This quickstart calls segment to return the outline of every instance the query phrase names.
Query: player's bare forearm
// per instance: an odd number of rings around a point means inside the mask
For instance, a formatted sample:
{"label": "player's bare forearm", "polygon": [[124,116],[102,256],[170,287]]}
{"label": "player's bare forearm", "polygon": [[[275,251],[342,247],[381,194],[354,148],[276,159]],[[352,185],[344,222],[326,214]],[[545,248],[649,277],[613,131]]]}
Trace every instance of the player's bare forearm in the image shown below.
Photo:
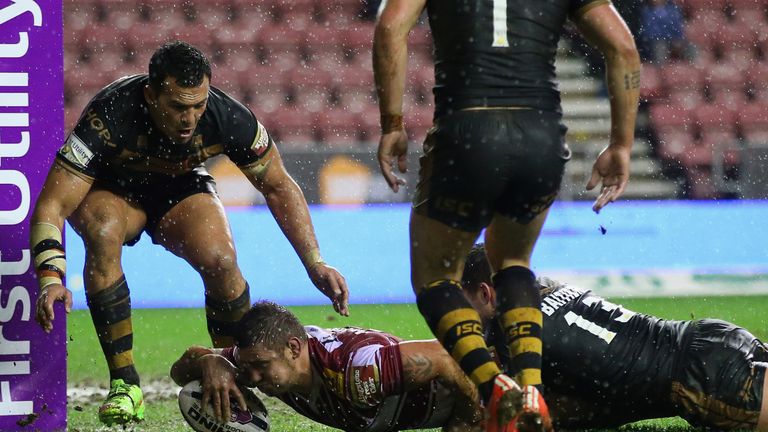
{"label": "player's bare forearm", "polygon": [[451,419],[444,430],[471,430],[475,427],[479,427],[482,416],[477,388],[463,372],[453,359],[437,341],[418,341],[404,342],[400,344],[401,357],[403,366],[403,375],[406,391],[428,383],[432,380],[437,380],[451,392],[451,396],[455,399],[454,408]]}
{"label": "player's bare forearm", "polygon": [[632,35],[625,23],[614,7],[608,3],[591,9],[576,19],[576,23],[584,37],[604,54],[606,65],[606,78],[611,107],[611,145],[630,149],[634,139],[634,132],[638,107],[640,86],[641,68],[640,58]]}
{"label": "player's bare forearm", "polygon": [[65,219],[72,214],[82,201],[90,189],[93,181],[77,175],[67,169],[56,160],[49,172],[35,206],[30,223],[48,223],[62,230]]}
{"label": "player's bare forearm", "polygon": [[297,184],[286,171],[277,148],[273,147],[259,162],[248,167],[241,168],[244,174],[264,196],[267,204],[278,225],[304,264],[307,265],[307,260],[313,253],[318,251],[318,246],[305,197]]}
{"label": "player's bare forearm", "polygon": [[415,24],[424,6],[424,0],[411,1],[407,0],[389,0],[377,21],[374,33],[373,50],[373,65],[376,88],[379,99],[379,106],[381,115],[401,114],[407,63],[407,40],[409,31]]}
{"label": "player's bare forearm", "polygon": [[177,385],[182,386],[193,380],[200,378],[202,373],[197,360],[204,355],[217,353],[217,350],[200,346],[190,346],[172,366],[170,372],[171,377]]}

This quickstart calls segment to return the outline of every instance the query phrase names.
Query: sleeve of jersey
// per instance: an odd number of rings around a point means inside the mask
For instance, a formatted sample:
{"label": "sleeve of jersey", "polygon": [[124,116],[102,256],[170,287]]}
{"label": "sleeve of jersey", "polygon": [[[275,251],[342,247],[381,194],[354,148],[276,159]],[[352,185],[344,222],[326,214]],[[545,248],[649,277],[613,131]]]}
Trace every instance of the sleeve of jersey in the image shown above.
{"label": "sleeve of jersey", "polygon": [[227,147],[226,153],[235,164],[240,167],[244,167],[253,164],[263,157],[274,144],[266,129],[247,108],[245,112],[239,115],[233,116],[232,123],[226,133],[230,134],[231,141]]}
{"label": "sleeve of jersey", "polygon": [[375,406],[379,404],[388,396],[401,393],[403,388],[402,377],[402,364],[399,346],[395,344],[389,345],[371,344],[358,349],[352,353],[346,372],[347,393],[351,402],[359,406]]}
{"label": "sleeve of jersey", "polygon": [[86,179],[93,179],[98,176],[102,161],[102,152],[112,143],[110,131],[103,119],[104,115],[100,114],[95,108],[87,107],[80,120],[57,153],[57,159],[63,166],[77,175]]}
{"label": "sleeve of jersey", "polygon": [[598,6],[602,5],[611,4],[611,0],[571,0],[569,11],[569,16],[572,18],[576,18],[583,15],[590,10]]}

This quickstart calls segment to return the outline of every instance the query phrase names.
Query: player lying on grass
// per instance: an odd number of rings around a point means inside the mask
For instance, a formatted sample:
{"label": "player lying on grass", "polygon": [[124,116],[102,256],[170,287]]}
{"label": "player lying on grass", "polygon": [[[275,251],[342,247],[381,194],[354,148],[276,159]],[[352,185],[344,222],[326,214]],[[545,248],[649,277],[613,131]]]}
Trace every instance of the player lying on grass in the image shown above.
{"label": "player lying on grass", "polygon": [[[695,426],[717,429],[755,429],[768,432],[768,398],[764,398],[767,389],[768,347],[746,330],[728,322],[710,319],[683,321],[665,320],[627,310],[587,291],[545,278],[538,278],[542,295],[544,360],[542,374],[545,394],[556,428],[608,428],[643,419],[680,416]],[[502,354],[503,340],[497,341],[494,322],[495,293],[491,280],[491,271],[482,246],[477,246],[469,253],[462,279],[462,285],[468,298],[484,320],[484,328],[489,329],[489,341],[497,345]],[[510,364],[503,355],[499,355],[502,364]]]}
{"label": "player lying on grass", "polygon": [[262,301],[255,304],[236,325],[236,345],[230,348],[216,349],[191,346],[171,368],[171,377],[180,386],[196,379],[201,379],[203,390],[202,405],[207,407],[210,402],[217,418],[230,419],[230,398],[242,407],[246,405],[238,384],[257,388],[268,395],[277,397],[304,416],[329,426],[347,431],[382,431],[442,427],[446,431],[482,431],[482,413],[476,388],[437,341],[402,341],[396,337],[382,332],[357,328],[325,329],[314,326],[303,326],[291,312],[274,303]]}

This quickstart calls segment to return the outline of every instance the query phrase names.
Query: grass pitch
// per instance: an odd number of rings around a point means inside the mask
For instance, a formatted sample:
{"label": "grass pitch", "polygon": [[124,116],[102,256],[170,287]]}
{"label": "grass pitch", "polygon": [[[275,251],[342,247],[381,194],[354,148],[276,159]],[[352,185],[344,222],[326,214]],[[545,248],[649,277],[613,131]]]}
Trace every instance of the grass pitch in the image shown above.
{"label": "grass pitch", "polygon": [[[205,326],[204,310],[200,309],[134,309],[133,314],[134,338],[134,355],[137,367],[144,383],[161,379],[161,384],[176,389],[167,376],[170,366],[191,344],[209,345],[209,341]],[[728,320],[746,328],[763,340],[768,339],[768,319],[762,306],[768,303],[768,296],[751,296],[747,297],[700,297],[610,299],[628,309],[669,319],[716,318]],[[387,331],[406,339],[425,339],[433,337],[413,304],[401,305],[352,305],[350,318],[339,317],[334,314],[330,306],[290,308],[303,323],[326,327],[359,326]],[[73,311],[68,318],[68,387],[107,386],[108,372],[88,311]],[[176,399],[172,397],[148,397],[147,420],[126,430],[169,432],[190,430],[179,413]],[[125,430],[121,427],[109,429],[99,424],[96,415],[99,403],[106,394],[105,390],[88,400],[70,401],[68,411],[70,431]],[[270,413],[273,431],[333,431],[295,413],[279,401],[268,397],[266,403]],[[621,431],[653,432],[689,430],[688,424],[679,418],[641,422],[623,427]]]}

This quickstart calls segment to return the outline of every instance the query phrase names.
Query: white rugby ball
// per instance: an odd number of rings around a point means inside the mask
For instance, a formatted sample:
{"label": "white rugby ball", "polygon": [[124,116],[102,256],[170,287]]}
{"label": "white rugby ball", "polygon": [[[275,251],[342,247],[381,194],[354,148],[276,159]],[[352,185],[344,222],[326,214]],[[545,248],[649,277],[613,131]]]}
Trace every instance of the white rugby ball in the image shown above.
{"label": "white rugby ball", "polygon": [[202,388],[199,380],[189,382],[183,386],[178,396],[179,408],[185,420],[196,432],[269,432],[269,417],[265,406],[252,389],[240,386],[240,389],[244,396],[248,407],[247,411],[240,409],[231,398],[231,414],[228,422],[220,422],[215,417],[211,406],[206,410],[202,410]]}

